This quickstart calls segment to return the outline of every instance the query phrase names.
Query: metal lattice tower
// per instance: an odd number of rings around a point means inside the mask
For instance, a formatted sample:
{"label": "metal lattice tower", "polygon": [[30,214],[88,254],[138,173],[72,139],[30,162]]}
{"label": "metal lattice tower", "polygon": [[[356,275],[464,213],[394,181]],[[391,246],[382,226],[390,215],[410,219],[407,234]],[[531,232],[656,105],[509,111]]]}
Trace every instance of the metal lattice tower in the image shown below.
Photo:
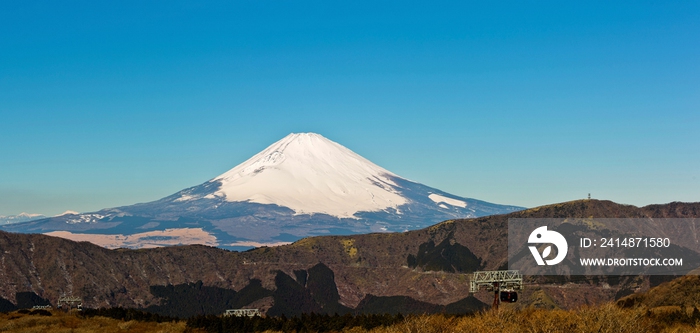
{"label": "metal lattice tower", "polygon": [[246,316],[250,317],[257,316],[255,315],[260,316],[260,313],[258,309],[228,309],[224,314],[224,316],[232,316],[241,317]]}
{"label": "metal lattice tower", "polygon": [[504,270],[502,271],[479,271],[472,273],[470,281],[470,293],[476,293],[484,286],[486,290],[494,292],[494,297],[493,308],[498,310],[499,300],[499,290],[523,290],[523,283],[522,274],[516,270]]}
{"label": "metal lattice tower", "polygon": [[472,274],[470,282],[470,292],[473,293],[477,292],[482,286],[487,288],[487,290],[492,290],[494,283],[498,283],[501,288],[506,289],[519,290],[523,289],[522,274],[516,270],[504,270],[502,271],[477,271]]}
{"label": "metal lattice tower", "polygon": [[78,310],[82,309],[82,299],[78,297],[68,296],[62,296],[64,297],[60,297],[57,304],[57,308],[61,308],[62,304],[66,304],[70,307],[68,309],[73,308],[74,305]]}

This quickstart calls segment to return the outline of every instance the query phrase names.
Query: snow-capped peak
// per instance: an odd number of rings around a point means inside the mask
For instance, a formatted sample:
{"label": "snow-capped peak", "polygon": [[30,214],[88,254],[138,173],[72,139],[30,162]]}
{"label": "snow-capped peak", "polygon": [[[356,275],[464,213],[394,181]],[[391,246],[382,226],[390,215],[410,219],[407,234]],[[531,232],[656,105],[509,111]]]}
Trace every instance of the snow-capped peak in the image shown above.
{"label": "snow-capped peak", "polygon": [[81,213],[75,211],[69,210],[66,211],[58,215],[56,215],[56,217],[60,216],[71,215],[77,215]]}
{"label": "snow-capped peak", "polygon": [[45,216],[41,214],[31,213],[22,212],[16,216],[20,217],[29,218],[41,217]]}
{"label": "snow-capped peak", "polygon": [[29,221],[44,218],[45,216],[41,214],[36,214],[23,212],[17,215],[10,215],[8,216],[0,215],[0,225],[10,224]]}
{"label": "snow-capped peak", "polygon": [[292,209],[297,214],[323,213],[342,218],[354,217],[355,213],[362,211],[380,211],[390,207],[394,208],[408,202],[396,190],[397,185],[391,179],[398,176],[366,159],[341,145],[315,133],[292,133],[236,167],[213,179],[221,182],[221,187],[214,195],[225,196],[227,201],[246,201],[264,204],[274,204]]}

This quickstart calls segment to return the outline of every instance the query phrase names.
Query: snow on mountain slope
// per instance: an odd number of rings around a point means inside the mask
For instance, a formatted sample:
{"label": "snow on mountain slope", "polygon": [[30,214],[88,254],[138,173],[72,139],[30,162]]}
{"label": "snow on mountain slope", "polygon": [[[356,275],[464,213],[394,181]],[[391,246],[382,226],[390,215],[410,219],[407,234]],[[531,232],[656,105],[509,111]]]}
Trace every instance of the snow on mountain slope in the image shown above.
{"label": "snow on mountain slope", "polygon": [[398,176],[380,167],[343,146],[315,133],[293,133],[275,143],[243,163],[214,179],[221,181],[221,187],[214,195],[224,196],[230,202],[245,201],[263,204],[274,204],[292,209],[297,214],[307,214],[322,213],[341,218],[356,218],[354,214],[361,211],[371,212],[394,208],[404,204],[408,201],[398,193],[392,178]]}
{"label": "snow on mountain slope", "polygon": [[430,194],[428,197],[434,202],[438,203],[438,204],[442,203],[446,203],[451,205],[454,206],[465,208],[467,205],[467,203],[463,201],[446,197],[438,194]]}
{"label": "snow on mountain slope", "polygon": [[4,230],[15,232],[49,233],[72,239],[91,240],[104,246],[148,247],[165,245],[199,243],[239,250],[260,244],[272,245],[295,241],[304,237],[319,235],[343,235],[374,232],[399,232],[423,228],[445,220],[508,213],[523,208],[496,204],[458,196],[403,178],[373,163],[339,144],[314,133],[290,134],[234,168],[208,181],[155,201],[77,214],[68,214],[22,223],[0,226]]}
{"label": "snow on mountain slope", "polygon": [[0,225],[7,224],[19,223],[44,218],[45,216],[41,214],[34,214],[22,212],[23,213],[17,214],[19,215],[0,216]]}

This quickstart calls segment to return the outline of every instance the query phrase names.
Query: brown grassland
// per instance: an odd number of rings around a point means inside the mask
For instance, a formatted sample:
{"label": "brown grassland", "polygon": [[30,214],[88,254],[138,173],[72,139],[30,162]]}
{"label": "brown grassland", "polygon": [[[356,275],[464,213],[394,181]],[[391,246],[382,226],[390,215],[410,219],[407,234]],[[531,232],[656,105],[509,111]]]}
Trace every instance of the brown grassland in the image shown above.
{"label": "brown grassland", "polygon": [[[149,332],[161,332],[165,333],[186,332],[186,321],[159,323],[153,322],[125,321],[102,317],[83,318],[76,315],[76,313],[68,313],[53,310],[55,311],[50,311],[52,315],[48,316],[24,314],[16,312],[6,313],[0,313],[0,332],[12,332],[41,333],[45,332],[68,333],[97,332],[101,333],[124,332],[144,333]],[[189,332],[200,332],[195,330],[189,330]]]}
{"label": "brown grassland", "polygon": [[[361,327],[344,328],[341,333],[437,333],[460,332],[511,332],[515,333],[556,332],[576,333],[595,332],[700,332],[700,319],[696,310],[692,311],[678,307],[658,307],[651,310],[644,307],[629,309],[620,308],[611,303],[593,307],[583,307],[573,310],[551,310],[537,309],[488,311],[470,316],[419,315],[405,317],[403,321],[391,326],[378,327],[368,330]],[[205,331],[188,327],[185,321],[168,322],[162,323],[118,320],[99,316],[85,318],[72,313],[66,313],[59,311],[51,311],[52,316],[45,316],[14,312],[0,314],[0,332],[98,332],[102,333],[117,332],[185,332],[196,333]]]}

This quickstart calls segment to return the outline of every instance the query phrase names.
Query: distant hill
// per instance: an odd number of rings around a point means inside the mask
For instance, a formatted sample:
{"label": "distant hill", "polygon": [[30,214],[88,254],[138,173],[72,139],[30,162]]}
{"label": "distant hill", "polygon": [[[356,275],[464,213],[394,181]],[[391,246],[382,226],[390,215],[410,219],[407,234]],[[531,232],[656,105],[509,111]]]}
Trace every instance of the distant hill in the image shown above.
{"label": "distant hill", "polygon": [[46,216],[39,214],[32,214],[23,212],[17,215],[10,215],[6,216],[4,215],[0,215],[0,225],[4,225],[18,223],[31,221],[46,218]]}
{"label": "distant hill", "polygon": [[[82,297],[89,307],[118,306],[146,308],[172,304],[164,287],[201,283],[199,289],[217,288],[234,291],[230,295],[238,295],[251,284],[258,283],[244,298],[228,303],[235,299],[210,301],[223,306],[253,306],[283,313],[304,309],[311,311],[327,309],[337,312],[361,309],[377,311],[391,304],[397,309],[424,311],[432,309],[466,309],[478,302],[489,304],[491,295],[482,293],[469,298],[467,274],[476,269],[498,269],[504,265],[507,253],[506,230],[508,218],[537,217],[698,217],[700,203],[675,203],[638,208],[600,200],[581,200],[533,208],[508,214],[460,220],[450,220],[419,230],[400,233],[379,233],[345,236],[323,236],[306,238],[289,245],[260,248],[244,252],[233,252],[212,247],[196,245],[133,250],[122,249],[110,250],[85,242],[80,243],[44,235],[0,233],[0,296],[16,305],[16,292],[33,292],[55,304],[59,296],[66,294]],[[519,305],[567,307],[613,300],[633,292],[644,291],[664,281],[662,277],[652,279],[640,277],[592,278],[572,281],[563,278],[533,281],[524,292]],[[672,231],[695,237],[690,229]],[[193,293],[194,297],[206,300],[206,296]],[[294,306],[300,302],[304,307]]]}
{"label": "distant hill", "polygon": [[686,275],[659,285],[645,292],[636,294],[632,294],[622,298],[617,301],[618,305],[624,307],[632,307],[642,305],[651,308],[666,306],[678,306],[682,308],[700,308],[700,275]]}

